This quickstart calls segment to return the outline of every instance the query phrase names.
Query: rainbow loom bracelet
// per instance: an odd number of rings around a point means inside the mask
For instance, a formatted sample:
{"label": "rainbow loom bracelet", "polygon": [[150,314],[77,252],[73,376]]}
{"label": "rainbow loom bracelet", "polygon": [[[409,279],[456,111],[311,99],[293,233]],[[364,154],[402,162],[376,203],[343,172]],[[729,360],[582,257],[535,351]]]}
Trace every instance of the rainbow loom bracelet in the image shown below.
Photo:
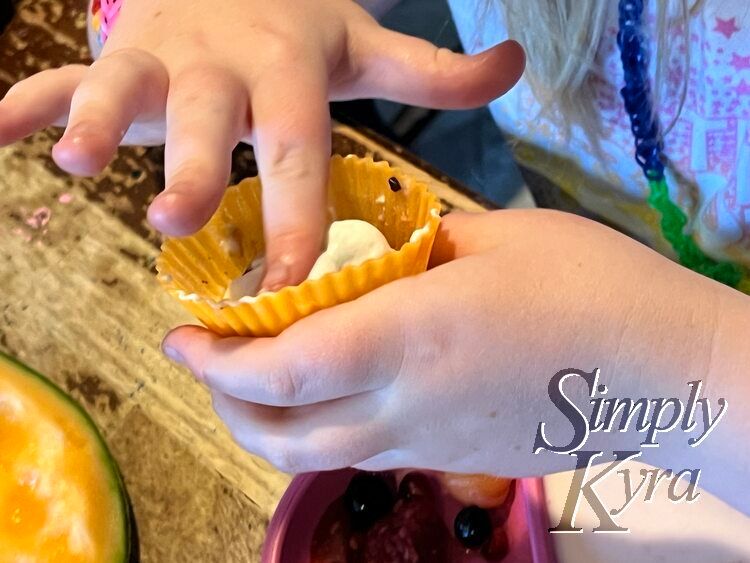
{"label": "rainbow loom bracelet", "polygon": [[642,19],[645,0],[619,0],[619,28],[617,40],[621,55],[625,86],[620,90],[635,139],[636,154],[635,158],[645,175],[650,188],[649,205],[661,215],[661,230],[664,237],[671,245],[682,265],[732,287],[748,286],[748,276],[741,266],[730,262],[717,261],[705,254],[691,237],[684,232],[688,219],[685,213],[670,199],[664,171],[662,156],[663,146],[659,122],[651,103],[651,91],[648,74],[649,56],[642,32]]}
{"label": "rainbow loom bracelet", "polygon": [[105,43],[112,29],[119,14],[123,0],[93,0],[91,4],[91,24],[101,46]]}

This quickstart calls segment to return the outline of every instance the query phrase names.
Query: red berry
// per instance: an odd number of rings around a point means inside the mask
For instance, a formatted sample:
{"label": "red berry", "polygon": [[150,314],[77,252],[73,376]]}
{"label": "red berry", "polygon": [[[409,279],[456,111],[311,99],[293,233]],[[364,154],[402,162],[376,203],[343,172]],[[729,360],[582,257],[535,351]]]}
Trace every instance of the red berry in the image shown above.
{"label": "red berry", "polygon": [[509,551],[509,542],[507,533],[504,527],[498,526],[494,528],[491,538],[484,546],[482,550],[482,555],[489,561],[494,562],[498,562],[505,558]]}
{"label": "red berry", "polygon": [[314,532],[311,547],[311,563],[348,563],[350,525],[348,515],[340,498],[331,504],[321,518]]}
{"label": "red berry", "polygon": [[396,503],[393,513],[373,525],[366,535],[363,558],[368,563],[442,563],[448,561],[446,540],[448,533],[434,504],[423,496],[409,501],[400,500]]}

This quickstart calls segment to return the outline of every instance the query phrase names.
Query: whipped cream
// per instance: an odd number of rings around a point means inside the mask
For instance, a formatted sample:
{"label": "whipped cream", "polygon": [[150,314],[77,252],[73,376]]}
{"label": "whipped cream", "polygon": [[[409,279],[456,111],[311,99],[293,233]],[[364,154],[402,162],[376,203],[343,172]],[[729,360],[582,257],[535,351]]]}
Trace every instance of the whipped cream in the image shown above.
{"label": "whipped cream", "polygon": [[[366,221],[356,220],[333,221],[329,229],[327,239],[327,249],[319,256],[306,279],[314,280],[318,279],[329,273],[337,272],[347,266],[356,266],[372,259],[378,258],[393,250],[382,233],[375,227]],[[232,281],[225,293],[224,299],[238,300],[244,297],[257,295],[265,272],[265,261],[263,256],[254,260],[246,273]]]}

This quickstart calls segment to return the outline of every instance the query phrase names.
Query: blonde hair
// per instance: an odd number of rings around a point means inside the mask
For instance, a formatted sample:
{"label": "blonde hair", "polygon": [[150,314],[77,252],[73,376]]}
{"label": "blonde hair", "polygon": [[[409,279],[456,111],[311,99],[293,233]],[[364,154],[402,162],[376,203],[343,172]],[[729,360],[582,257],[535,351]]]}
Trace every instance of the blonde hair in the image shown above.
{"label": "blonde hair", "polygon": [[[617,0],[493,0],[503,9],[509,36],[523,45],[527,54],[527,69],[526,78],[545,115],[561,125],[569,135],[571,125],[579,124],[592,140],[596,140],[601,132],[599,113],[594,107],[596,79],[603,76],[598,55],[601,41],[608,19]],[[656,52],[651,54],[655,76],[653,87],[656,106],[664,92],[664,79],[669,61],[670,44],[668,31],[671,26],[678,25],[689,47],[689,20],[705,0],[694,0],[691,7],[689,0],[651,0],[658,2],[654,27],[643,31],[653,37],[657,45]],[[685,69],[677,114],[670,125],[662,123],[664,133],[668,132],[682,109],[687,90],[687,73],[690,63],[690,48],[683,57]]]}

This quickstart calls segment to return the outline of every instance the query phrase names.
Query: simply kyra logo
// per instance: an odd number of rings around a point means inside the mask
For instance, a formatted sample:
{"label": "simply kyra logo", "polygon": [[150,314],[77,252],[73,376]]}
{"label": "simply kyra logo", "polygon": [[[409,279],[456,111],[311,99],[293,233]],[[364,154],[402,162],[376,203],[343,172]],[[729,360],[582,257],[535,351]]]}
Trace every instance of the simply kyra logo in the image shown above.
{"label": "simply kyra logo", "polygon": [[[660,481],[667,483],[668,498],[673,502],[695,502],[700,494],[696,489],[700,475],[700,469],[683,469],[676,472],[670,469],[640,469],[640,482],[632,483],[629,469],[617,469],[625,462],[639,457],[643,451],[613,451],[614,460],[601,471],[587,480],[595,459],[604,455],[603,451],[583,450],[591,432],[628,432],[635,418],[635,431],[643,434],[640,448],[659,448],[659,434],[675,431],[694,434],[685,440],[690,447],[699,447],[716,427],[728,409],[728,401],[722,397],[717,400],[718,410],[712,418],[712,406],[708,398],[701,398],[702,381],[688,381],[689,394],[686,404],[677,398],[636,399],[624,398],[606,398],[607,386],[599,383],[599,368],[590,373],[572,369],[559,371],[551,379],[547,390],[551,401],[572,426],[573,436],[568,444],[552,445],[547,438],[546,422],[539,422],[533,448],[534,455],[543,450],[576,457],[576,469],[560,522],[556,527],[549,529],[553,533],[581,533],[583,529],[575,526],[575,518],[583,495],[600,522],[593,532],[629,532],[628,528],[618,525],[614,519],[623,514],[643,490],[645,501],[651,500]],[[621,506],[608,510],[597,496],[593,486],[615,472],[623,478],[625,502]],[[563,388],[569,380],[581,379],[587,384],[592,411],[589,417],[566,395]]]}

